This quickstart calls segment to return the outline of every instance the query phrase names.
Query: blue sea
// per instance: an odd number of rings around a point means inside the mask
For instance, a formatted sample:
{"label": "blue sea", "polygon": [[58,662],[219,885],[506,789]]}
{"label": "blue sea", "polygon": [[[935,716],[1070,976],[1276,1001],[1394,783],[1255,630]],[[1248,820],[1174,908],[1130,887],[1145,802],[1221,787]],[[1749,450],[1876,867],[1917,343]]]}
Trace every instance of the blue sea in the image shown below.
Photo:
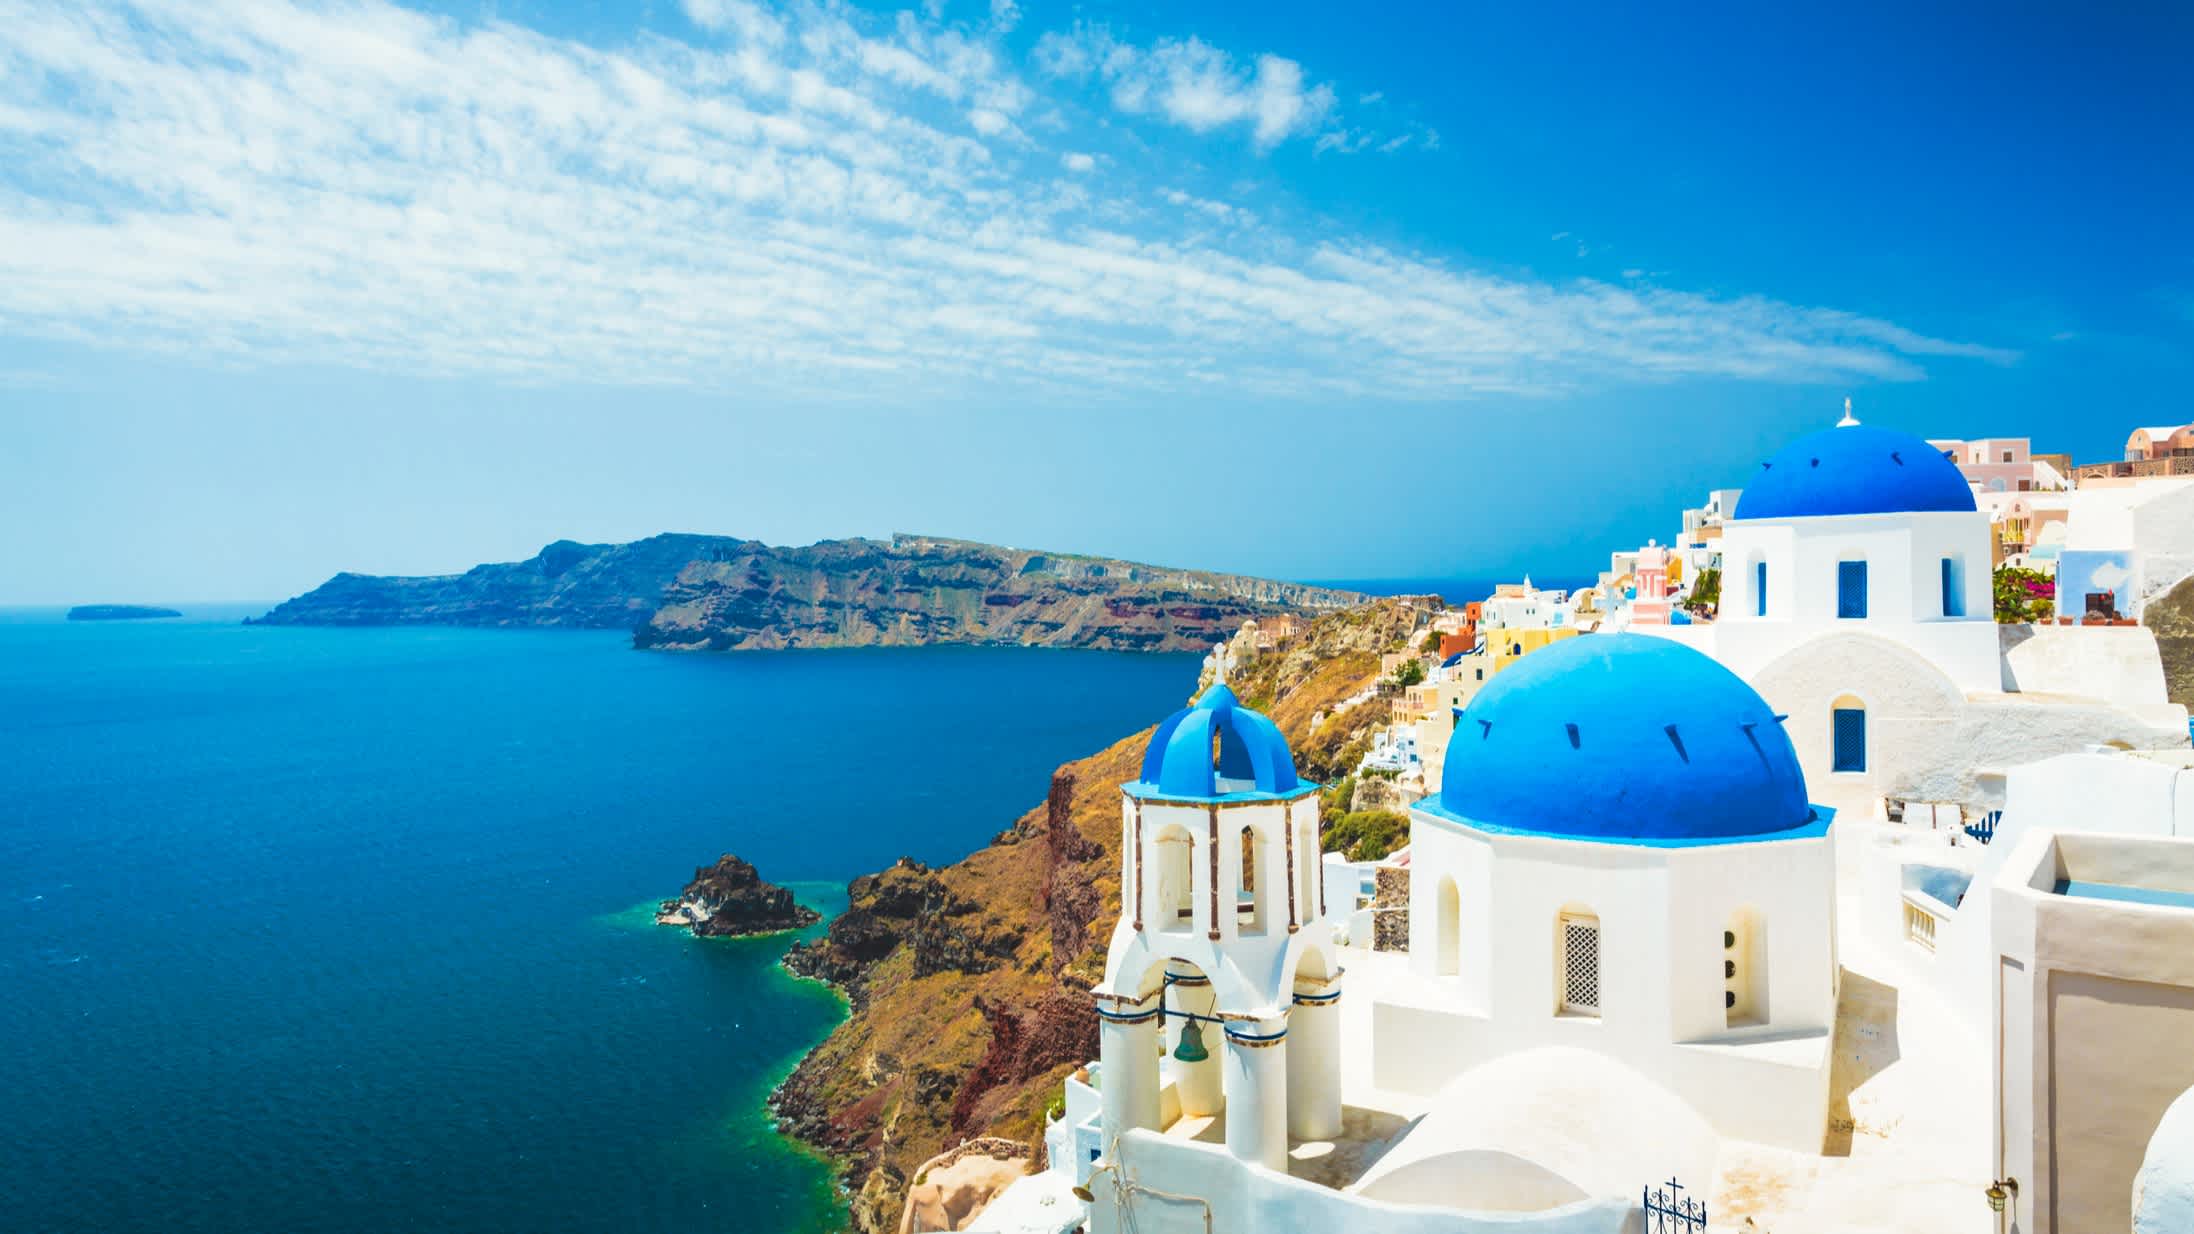
{"label": "blue sea", "polygon": [[704,940],[651,924],[651,908],[722,851],[737,852],[826,912],[842,907],[844,881],[907,854],[936,864],[962,857],[1044,798],[1050,769],[1163,716],[1194,687],[1194,657],[972,648],[690,656],[635,652],[615,633],[244,627],[239,610],[196,610],[180,621],[66,624],[56,612],[0,612],[0,1231],[21,1232],[743,1231],[771,1234],[838,1229],[843,1213],[830,1167],[773,1134],[762,1110],[767,1090],[843,1013],[837,996],[776,966],[790,939]]}

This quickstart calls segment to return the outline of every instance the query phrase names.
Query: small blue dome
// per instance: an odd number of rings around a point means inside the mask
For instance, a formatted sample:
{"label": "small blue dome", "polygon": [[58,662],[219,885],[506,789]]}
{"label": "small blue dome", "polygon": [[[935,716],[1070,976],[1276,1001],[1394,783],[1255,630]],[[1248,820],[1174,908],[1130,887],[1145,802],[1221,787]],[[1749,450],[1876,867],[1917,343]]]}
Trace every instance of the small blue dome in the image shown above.
{"label": "small blue dome", "polygon": [[[1285,796],[1309,788],[1298,779],[1290,750],[1278,727],[1264,715],[1242,706],[1230,688],[1222,683],[1209,687],[1196,702],[1159,724],[1145,750],[1140,781],[1129,790],[1171,798],[1208,799],[1251,792]],[[1214,741],[1219,751],[1214,763]]]}
{"label": "small blue dome", "polygon": [[1734,518],[1756,519],[1913,512],[1973,512],[1977,507],[1969,484],[1954,464],[1922,439],[1901,432],[1856,424],[1822,430],[1797,439],[1771,458],[1742,491]]}
{"label": "small blue dome", "polygon": [[1792,744],[1766,702],[1740,678],[1710,657],[1671,640],[1630,633],[1580,635],[1529,654],[1491,680],[1459,717],[1444,763],[1443,792],[1419,807],[1481,829],[1602,841],[1672,845],[1768,838],[1826,830],[1825,814],[1809,806],[1802,772]]}

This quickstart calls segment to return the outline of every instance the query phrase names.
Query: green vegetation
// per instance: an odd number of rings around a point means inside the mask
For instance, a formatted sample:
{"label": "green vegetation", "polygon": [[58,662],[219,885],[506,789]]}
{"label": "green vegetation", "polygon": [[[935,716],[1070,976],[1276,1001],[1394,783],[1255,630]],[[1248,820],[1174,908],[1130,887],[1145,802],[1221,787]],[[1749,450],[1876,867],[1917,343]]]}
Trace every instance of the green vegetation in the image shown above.
{"label": "green vegetation", "polygon": [[1438,655],[1441,645],[1442,633],[1437,630],[1428,630],[1426,636],[1421,645],[1421,651],[1427,655]]}
{"label": "green vegetation", "polygon": [[1322,846],[1328,851],[1340,851],[1351,861],[1371,861],[1380,859],[1406,844],[1409,838],[1409,823],[1405,815],[1385,810],[1354,811],[1327,820],[1322,829]]}
{"label": "green vegetation", "polygon": [[2042,571],[2006,566],[1997,568],[1993,576],[1995,620],[2001,623],[2049,622],[2055,614],[2055,586],[2052,576]]}
{"label": "green vegetation", "polygon": [[1055,1122],[1064,1117],[1065,1109],[1065,1097],[1063,1089],[1055,1094],[1045,1109],[1045,1123]]}
{"label": "green vegetation", "polygon": [[1717,612],[1721,582],[1721,571],[1717,566],[1703,569],[1694,581],[1684,605],[1686,609],[1697,614],[1711,617]]}
{"label": "green vegetation", "polygon": [[1397,684],[1405,687],[1417,685],[1425,680],[1427,673],[1424,662],[1420,659],[1414,658],[1405,661],[1396,668],[1394,678]]}

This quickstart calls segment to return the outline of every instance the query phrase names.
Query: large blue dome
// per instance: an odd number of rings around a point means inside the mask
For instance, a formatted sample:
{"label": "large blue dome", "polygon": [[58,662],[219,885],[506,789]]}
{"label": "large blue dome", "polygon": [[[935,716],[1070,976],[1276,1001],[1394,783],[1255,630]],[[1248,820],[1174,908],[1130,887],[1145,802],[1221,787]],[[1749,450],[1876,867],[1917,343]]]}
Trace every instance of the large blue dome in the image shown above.
{"label": "large blue dome", "polygon": [[1853,423],[1809,434],[1794,441],[1770,459],[1743,490],[1733,517],[1749,519],[1915,512],[1969,512],[1977,509],[1969,484],[1955,465],[1922,439],[1900,432]]}
{"label": "large blue dome", "polygon": [[1209,687],[1194,703],[1159,724],[1145,750],[1140,780],[1126,787],[1138,795],[1205,800],[1246,794],[1291,795],[1311,788],[1298,779],[1290,750],[1278,727],[1264,715],[1241,705],[1231,689],[1222,683]]}
{"label": "large blue dome", "polygon": [[1531,653],[1495,677],[1460,715],[1447,753],[1441,793],[1419,807],[1477,828],[1611,842],[1679,845],[1818,834],[1826,828],[1826,812],[1810,808],[1796,753],[1778,718],[1750,686],[1714,659],[1671,640],[1629,633],[1580,635]]}

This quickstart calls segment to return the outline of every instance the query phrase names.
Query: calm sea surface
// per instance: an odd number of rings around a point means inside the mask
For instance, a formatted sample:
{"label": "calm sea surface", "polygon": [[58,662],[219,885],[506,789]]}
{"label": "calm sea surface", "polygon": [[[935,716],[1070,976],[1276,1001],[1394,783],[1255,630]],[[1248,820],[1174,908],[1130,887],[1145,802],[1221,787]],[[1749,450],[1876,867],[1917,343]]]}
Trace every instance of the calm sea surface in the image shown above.
{"label": "calm sea surface", "polygon": [[842,906],[844,880],[908,854],[936,863],[961,857],[1043,798],[1049,771],[1177,708],[1194,683],[1194,657],[952,648],[699,657],[632,652],[620,633],[242,628],[239,610],[199,611],[184,621],[64,624],[56,612],[0,612],[0,1230],[123,1232],[803,1231],[836,1229],[840,1210],[828,1169],[772,1134],[760,1110],[767,1089],[841,1014],[836,996],[775,967],[787,939],[704,941],[650,924],[648,910],[717,853],[735,850],[827,912]]}

